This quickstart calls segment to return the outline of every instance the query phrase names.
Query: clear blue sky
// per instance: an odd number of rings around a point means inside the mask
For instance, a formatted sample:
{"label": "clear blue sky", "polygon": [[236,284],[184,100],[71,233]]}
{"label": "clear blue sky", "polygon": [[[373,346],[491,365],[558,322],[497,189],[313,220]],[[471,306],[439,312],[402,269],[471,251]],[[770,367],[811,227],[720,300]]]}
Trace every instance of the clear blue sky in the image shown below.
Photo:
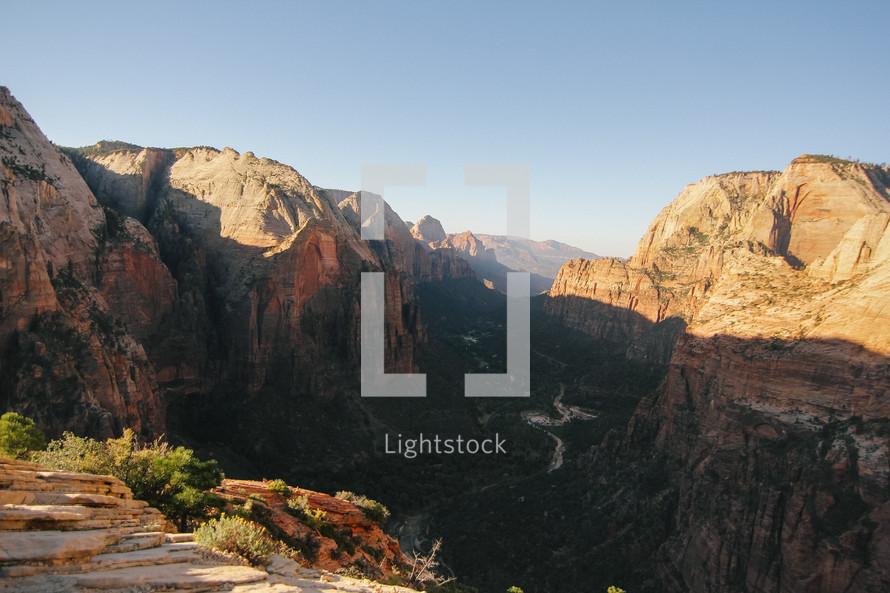
{"label": "clear blue sky", "polygon": [[781,169],[801,153],[827,153],[874,162],[890,161],[890,79],[888,75],[890,2],[636,2],[581,3],[484,1],[480,2],[35,2],[1,1],[0,80],[25,105],[47,136],[58,144],[80,146],[111,138],[152,146],[225,145],[290,164],[318,186],[358,189],[362,162],[426,162],[428,187],[393,191],[386,196],[404,219],[415,220],[427,212],[439,217],[448,231],[505,232],[504,190],[464,188],[463,165],[469,162],[517,162],[530,164],[532,184],[532,238],[562,240],[604,255],[628,256],[649,222],[686,184],[711,174],[736,170]]}

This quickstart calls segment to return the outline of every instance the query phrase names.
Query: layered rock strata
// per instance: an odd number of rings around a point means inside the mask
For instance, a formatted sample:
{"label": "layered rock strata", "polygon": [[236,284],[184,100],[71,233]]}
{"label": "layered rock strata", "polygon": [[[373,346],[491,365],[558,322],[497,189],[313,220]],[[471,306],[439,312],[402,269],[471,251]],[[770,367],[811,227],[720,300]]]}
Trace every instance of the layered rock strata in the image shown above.
{"label": "layered rock strata", "polygon": [[[119,480],[107,476],[53,471],[35,464],[0,458],[0,591],[20,593],[81,593],[85,591],[107,591],[114,593],[133,591],[231,591],[235,593],[283,593],[297,591],[309,593],[335,589],[367,593],[380,590],[380,585],[367,580],[342,577],[327,571],[302,568],[294,561],[274,554],[269,565],[261,569],[250,567],[218,554],[210,554],[193,542],[193,535],[164,533],[160,529],[164,523],[162,515],[142,501],[133,500],[130,490]],[[413,593],[409,588],[392,587],[398,593]],[[349,509],[343,509],[342,516],[350,515]]]}
{"label": "layered rock strata", "polygon": [[664,351],[668,374],[657,393],[640,404],[623,438],[601,448],[637,459],[659,452],[675,470],[659,500],[676,496],[671,533],[653,551],[658,590],[709,592],[761,591],[776,592],[880,591],[890,586],[890,490],[890,331],[890,310],[886,305],[890,287],[890,259],[887,255],[890,172],[885,168],[804,155],[780,173],[733,174],[709,178],[688,188],[653,221],[630,261],[576,261],[562,268],[547,310],[571,326],[600,337],[629,342],[628,354],[635,357],[640,339],[675,316],[686,324]]}
{"label": "layered rock strata", "polygon": [[[113,436],[127,426],[148,437],[165,431],[165,406],[158,388],[156,374],[142,344],[132,337],[150,333],[172,304],[174,284],[146,230],[132,219],[110,221],[69,159],[46,139],[29,115],[5,88],[0,88],[0,243],[4,264],[0,270],[0,383],[5,396],[4,405],[32,417],[49,433],[57,436],[63,430],[87,431],[97,436]],[[126,321],[132,334],[120,324]]]}

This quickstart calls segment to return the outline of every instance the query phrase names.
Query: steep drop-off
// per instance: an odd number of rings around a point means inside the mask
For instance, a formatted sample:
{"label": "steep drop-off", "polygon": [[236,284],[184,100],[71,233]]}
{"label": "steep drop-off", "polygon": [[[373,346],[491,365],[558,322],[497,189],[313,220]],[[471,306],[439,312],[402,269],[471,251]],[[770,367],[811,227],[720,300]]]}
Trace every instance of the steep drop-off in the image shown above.
{"label": "steep drop-off", "polygon": [[473,277],[471,266],[453,248],[429,252],[413,239],[404,222],[386,206],[386,241],[364,241],[360,238],[357,194],[316,188],[291,167],[246,153],[204,147],[172,150],[145,148],[119,142],[101,142],[92,147],[60,150],[49,142],[23,108],[4,88],[0,97],[0,146],[3,155],[0,242],[6,264],[0,274],[0,376],[6,407],[34,417],[51,438],[66,430],[103,438],[130,426],[148,438],[166,432],[197,444],[222,442],[235,459],[282,461],[298,448],[304,456],[319,459],[301,440],[323,448],[332,428],[316,420],[337,409],[335,424],[345,432],[340,447],[349,450],[368,423],[358,394],[361,272],[382,271],[386,278],[385,364],[388,372],[417,372],[415,353],[426,337],[414,290],[416,283]]}
{"label": "steep drop-off", "polygon": [[[778,592],[883,591],[890,585],[890,407],[890,259],[888,255],[889,172],[884,168],[804,155],[780,173],[745,173],[711,177],[689,187],[653,221],[630,261],[576,261],[566,265],[554,285],[547,311],[568,325],[601,337],[628,342],[628,357],[652,355],[640,344],[652,330],[674,318],[684,322],[673,335],[665,332],[658,350],[670,362],[665,380],[655,395],[642,402],[623,437],[611,439],[594,451],[587,469],[596,476],[617,457],[631,463],[659,452],[673,470],[664,492],[637,504],[653,509],[668,499],[673,524],[664,538],[640,546],[655,555],[655,576],[645,588],[672,591],[761,591]],[[646,521],[630,518],[625,527]],[[631,498],[629,485],[618,488]]]}
{"label": "steep drop-off", "polygon": [[148,437],[165,430],[164,400],[158,388],[156,374],[141,344],[118,323],[124,319],[130,320],[135,336],[149,332],[172,304],[172,279],[159,259],[156,246],[138,222],[107,216],[67,157],[51,144],[6,88],[0,87],[0,248],[3,264],[0,278],[0,384],[5,409],[15,409],[36,419],[52,436],[68,430],[110,437],[128,426]]}

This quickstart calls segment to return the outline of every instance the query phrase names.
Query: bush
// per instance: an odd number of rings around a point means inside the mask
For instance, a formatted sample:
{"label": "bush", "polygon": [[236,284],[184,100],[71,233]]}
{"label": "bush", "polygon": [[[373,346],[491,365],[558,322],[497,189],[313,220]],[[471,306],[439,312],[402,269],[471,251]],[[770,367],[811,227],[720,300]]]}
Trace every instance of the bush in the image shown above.
{"label": "bush", "polygon": [[277,479],[268,483],[267,488],[271,492],[279,494],[286,498],[292,496],[292,491],[287,485],[285,481],[281,479]]}
{"label": "bush", "polygon": [[0,417],[0,455],[16,459],[25,459],[31,456],[32,452],[42,450],[45,445],[45,436],[36,426],[33,420],[13,412],[7,412]]}
{"label": "bush", "polygon": [[305,513],[304,521],[309,527],[318,531],[328,525],[326,519],[326,511],[319,509],[311,509]]}
{"label": "bush", "polygon": [[390,515],[390,512],[387,507],[375,500],[370,499],[363,495],[358,495],[349,491],[338,491],[335,496],[338,498],[351,502],[362,509],[365,516],[382,526]]}
{"label": "bush", "polygon": [[369,545],[363,545],[362,550],[372,557],[375,561],[379,563],[383,560],[385,556],[385,552],[382,550]]}
{"label": "bush", "polygon": [[224,514],[218,519],[212,520],[201,525],[195,532],[195,541],[202,546],[223,552],[236,554],[255,566],[268,564],[276,548],[275,544],[264,527],[239,517],[231,517]]}
{"label": "bush", "polygon": [[286,504],[288,511],[293,515],[303,520],[310,509],[307,495],[298,496],[288,499]]}
{"label": "bush", "polygon": [[139,445],[132,430],[127,429],[121,438],[99,442],[89,438],[77,437],[66,431],[62,439],[52,441],[46,450],[35,455],[34,460],[55,469],[113,476],[121,480],[132,490],[134,498],[146,501],[176,523],[182,532],[198,520],[207,517],[209,509],[221,506],[221,499],[205,491],[219,486],[224,477],[215,460],[201,461],[194,457],[194,452],[183,447],[173,448],[159,440],[147,445]]}

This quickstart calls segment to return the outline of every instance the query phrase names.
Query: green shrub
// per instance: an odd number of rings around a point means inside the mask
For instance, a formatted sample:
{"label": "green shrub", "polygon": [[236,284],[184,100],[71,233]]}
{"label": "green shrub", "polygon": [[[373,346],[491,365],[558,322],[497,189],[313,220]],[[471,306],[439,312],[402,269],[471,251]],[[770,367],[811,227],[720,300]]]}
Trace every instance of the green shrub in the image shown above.
{"label": "green shrub", "polygon": [[518,587],[514,586],[511,586],[507,591],[507,593],[524,593],[522,589]]}
{"label": "green shrub", "polygon": [[269,536],[265,528],[241,517],[231,517],[224,514],[218,519],[212,520],[201,525],[195,532],[195,541],[202,546],[224,552],[236,554],[255,566],[268,564],[272,555],[276,549],[275,543]]}
{"label": "green shrub", "polygon": [[334,572],[334,574],[358,580],[367,579],[373,580],[373,574],[367,571],[362,569],[362,567],[354,564],[340,568]]}
{"label": "green shrub", "polygon": [[253,511],[254,499],[248,499],[242,504],[233,505],[233,512],[236,516],[247,519],[249,520],[253,518]]}
{"label": "green shrub", "polygon": [[267,484],[267,489],[272,492],[280,495],[286,498],[292,496],[292,491],[287,485],[285,481],[281,479],[277,479],[272,481]]}
{"label": "green shrub", "polygon": [[382,526],[390,515],[390,512],[387,507],[375,500],[370,499],[363,495],[358,495],[349,491],[338,491],[335,496],[338,498],[351,502],[362,509],[365,516]]}
{"label": "green shrub", "polygon": [[31,456],[32,452],[42,450],[45,445],[45,436],[36,426],[33,420],[13,412],[7,412],[0,417],[0,456],[9,457],[15,459],[25,459]]}
{"label": "green shrub", "polygon": [[382,526],[386,521],[390,514],[389,510],[382,504],[374,500],[369,499],[360,506],[367,517]]}
{"label": "green shrub", "polygon": [[366,552],[370,556],[378,563],[382,561],[385,555],[384,551],[378,548],[368,545],[363,545],[362,550]]}
{"label": "green shrub", "polygon": [[289,512],[293,515],[303,520],[310,509],[307,495],[299,496],[288,499],[286,505]]}
{"label": "green shrub", "polygon": [[221,499],[205,491],[220,486],[223,476],[215,460],[203,462],[194,457],[194,452],[183,447],[173,448],[160,440],[142,446],[138,443],[132,430],[127,429],[121,438],[99,442],[89,438],[77,437],[66,431],[62,439],[52,441],[44,451],[34,455],[34,460],[54,469],[114,476],[124,482],[133,492],[134,498],[146,501],[176,523],[183,532],[199,520],[208,517],[210,510],[221,506]]}
{"label": "green shrub", "polygon": [[249,500],[251,500],[265,504],[266,500],[262,496],[257,493],[251,493],[248,497]]}
{"label": "green shrub", "polygon": [[328,525],[326,518],[326,511],[319,509],[311,509],[305,513],[304,521],[309,527],[318,531]]}

